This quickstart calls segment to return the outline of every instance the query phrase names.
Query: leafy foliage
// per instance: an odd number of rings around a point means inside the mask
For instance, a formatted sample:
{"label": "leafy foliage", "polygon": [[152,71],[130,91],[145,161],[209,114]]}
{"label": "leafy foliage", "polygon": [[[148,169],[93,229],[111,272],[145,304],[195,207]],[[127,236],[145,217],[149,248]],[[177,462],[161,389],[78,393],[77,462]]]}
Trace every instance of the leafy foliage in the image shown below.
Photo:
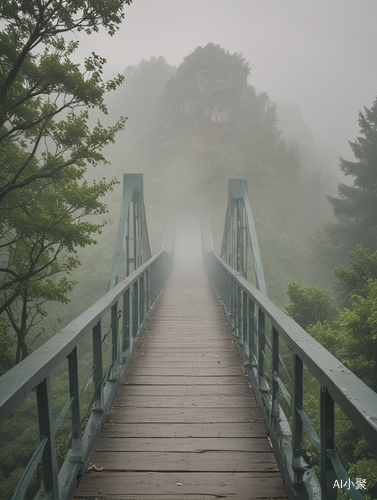
{"label": "leafy foliage", "polygon": [[366,299],[368,292],[368,288],[367,286],[370,279],[375,280],[377,279],[377,252],[375,252],[371,255],[369,255],[369,251],[358,245],[355,252],[350,252],[349,257],[349,268],[342,266],[333,270],[334,274],[339,281],[335,288],[342,303],[346,307],[351,307],[351,297],[356,294]]}
{"label": "leafy foliage", "polygon": [[89,0],[77,0],[70,2],[53,0],[46,2],[38,0],[34,2],[18,1],[0,2],[0,17],[3,29],[0,33],[0,204],[0,313],[6,313],[15,332],[17,342],[16,363],[29,354],[25,338],[30,328],[47,315],[42,304],[51,300],[67,303],[67,294],[76,282],[65,276],[57,280],[56,274],[67,273],[78,267],[77,248],[96,242],[92,236],[100,231],[104,224],[88,220],[86,216],[105,214],[105,205],[100,200],[113,186],[115,181],[100,180],[90,185],[83,179],[88,165],[95,166],[106,161],[101,151],[105,145],[114,142],[115,134],[123,128],[125,120],[121,118],[115,125],[105,128],[98,122],[95,127],[89,128],[89,108],[97,108],[106,114],[105,93],[116,88],[125,78],[120,75],[107,82],[102,80],[103,67],[107,60],[93,53],[86,59],[82,69],[69,59],[79,42],[66,41],[63,34],[74,31],[97,32],[101,25],[113,36],[124,15],[121,9],[132,0],[112,0],[100,3]]}
{"label": "leafy foliage", "polygon": [[310,326],[315,325],[319,322],[331,322],[337,317],[337,311],[332,302],[331,293],[327,290],[322,290],[319,284],[313,287],[309,286],[301,287],[300,283],[293,281],[288,283],[287,294],[290,300],[290,304],[285,307],[286,313],[294,319],[302,328],[306,329]]}
{"label": "leafy foliage", "polygon": [[[285,311],[302,326],[324,347],[373,390],[377,393],[377,281],[375,275],[377,252],[371,255],[359,245],[356,252],[351,252],[349,258],[349,268],[344,267],[336,268],[334,273],[340,282],[337,287],[343,302],[349,304],[349,308],[339,309],[332,299],[329,291],[320,289],[319,285],[302,287],[296,282],[289,283],[287,293],[291,301]],[[355,482],[356,478],[366,478],[367,488],[364,497],[370,500],[376,498],[377,479],[375,473],[377,461],[370,445],[360,435],[336,405],[335,412],[335,442],[338,454],[351,479]],[[312,397],[305,401],[305,410],[314,425],[318,427],[318,402]],[[305,381],[305,392],[313,396],[318,389],[317,384],[308,385]],[[346,498],[345,493],[339,492],[339,496],[342,500]],[[316,458],[312,464],[316,465]],[[310,445],[306,444],[309,450]]]}
{"label": "leafy foliage", "polygon": [[366,298],[354,294],[351,299],[352,303],[352,311],[345,309],[340,315],[339,320],[341,335],[341,343],[342,347],[339,351],[338,354],[344,364],[377,393],[377,280],[370,279],[366,287],[367,293]]}

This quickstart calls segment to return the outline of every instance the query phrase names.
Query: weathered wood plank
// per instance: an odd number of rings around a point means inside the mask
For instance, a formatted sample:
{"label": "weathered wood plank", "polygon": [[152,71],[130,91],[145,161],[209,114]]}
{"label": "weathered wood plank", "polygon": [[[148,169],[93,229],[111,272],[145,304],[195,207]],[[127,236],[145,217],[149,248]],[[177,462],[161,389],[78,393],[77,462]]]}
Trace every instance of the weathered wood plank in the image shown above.
{"label": "weathered wood plank", "polygon": [[248,386],[248,380],[244,375],[236,376],[209,376],[205,377],[189,376],[151,376],[143,376],[140,375],[136,376],[130,376],[123,385],[133,384],[136,385],[152,384],[150,385],[176,385],[180,386],[191,385],[239,385]]}
{"label": "weathered wood plank", "polygon": [[119,389],[118,394],[121,395],[159,396],[163,395],[168,396],[203,396],[226,397],[249,397],[255,399],[248,385],[182,385],[178,386],[170,385],[143,385],[123,384]]}
{"label": "weathered wood plank", "polygon": [[140,437],[151,438],[156,437],[161,438],[184,437],[200,438],[207,437],[227,437],[231,438],[246,437],[258,438],[262,437],[267,440],[267,431],[264,423],[261,419],[254,422],[241,422],[236,424],[232,423],[203,423],[199,425],[187,423],[135,423],[129,424],[115,423],[108,420],[104,427],[100,439],[110,437]]}
{"label": "weathered wood plank", "polygon": [[239,358],[232,359],[220,357],[208,358],[201,356],[200,358],[189,360],[187,360],[187,357],[183,357],[174,361],[170,361],[168,357],[162,357],[146,358],[138,357],[138,369],[165,368],[163,367],[176,368],[195,368],[202,368],[217,367],[219,364],[223,367],[239,367],[240,365]]}
{"label": "weathered wood plank", "polygon": [[137,451],[144,452],[178,452],[191,453],[195,452],[224,451],[262,452],[271,453],[271,447],[268,441],[264,437],[259,439],[253,438],[218,438],[220,437],[212,438],[170,438],[166,439],[154,438],[103,438],[99,442],[97,446],[96,451],[100,452],[105,451],[120,452],[133,452]]}
{"label": "weathered wood plank", "polygon": [[158,407],[153,409],[142,407],[135,408],[131,407],[113,407],[109,413],[109,420],[113,422],[129,423],[133,422],[138,423],[160,422],[173,423],[180,423],[184,422],[191,423],[200,423],[231,422],[236,423],[241,422],[251,422],[254,420],[263,419],[258,406],[250,408],[204,408],[200,407],[192,408],[177,407],[173,412],[171,408],[162,408]]}
{"label": "weathered wood plank", "polygon": [[198,453],[194,451],[192,453],[140,452],[101,452],[97,451],[93,453],[91,460],[97,467],[105,470],[122,471],[171,471],[214,472],[259,472],[278,471],[273,452],[267,453],[221,451]]}
{"label": "weathered wood plank", "polygon": [[192,397],[184,395],[174,397],[169,395],[157,396],[154,394],[147,398],[143,395],[137,395],[123,394],[118,392],[117,396],[115,397],[113,406],[140,408],[188,408],[192,407],[215,408],[219,408],[230,407],[234,408],[257,407],[255,399],[249,396],[243,397],[224,397],[192,396]]}
{"label": "weathered wood plank", "polygon": [[[280,476],[275,473],[264,474],[256,472],[252,473],[188,473],[121,472],[117,473],[118,481],[114,482],[114,473],[102,472],[91,472],[86,474],[76,494],[76,498],[95,499],[102,499],[107,498],[127,500],[143,499],[152,500],[166,499],[171,500],[202,500],[209,500],[221,498],[233,498],[237,500],[254,500],[263,499],[284,500],[288,498],[285,491],[284,484]],[[258,484],[257,488],[253,485]]]}
{"label": "weathered wood plank", "polygon": [[227,351],[223,351],[219,354],[212,352],[204,352],[199,354],[195,353],[183,355],[181,352],[169,354],[169,358],[162,357],[160,352],[154,352],[147,353],[141,350],[138,350],[133,363],[138,362],[149,362],[154,363],[163,362],[168,359],[173,363],[201,363],[208,364],[212,362],[216,363],[220,360],[230,363],[236,362],[237,365],[241,363],[241,359],[235,352]]}
{"label": "weathered wood plank", "polygon": [[191,346],[179,345],[170,345],[167,342],[166,346],[157,345],[152,348],[152,346],[148,346],[148,349],[144,348],[147,353],[151,352],[160,353],[170,353],[175,354],[180,353],[184,356],[189,353],[198,354],[207,352],[211,352],[215,351],[219,354],[223,352],[227,352],[234,347],[226,345],[212,344],[201,345],[193,343]]}
{"label": "weathered wood plank", "polygon": [[245,376],[240,366],[221,366],[221,363],[210,367],[205,366],[195,367],[180,367],[164,366],[159,368],[157,367],[149,367],[134,365],[130,367],[129,374],[130,378],[139,376],[144,377],[166,376],[177,377],[186,377],[190,376],[201,377],[218,377]]}

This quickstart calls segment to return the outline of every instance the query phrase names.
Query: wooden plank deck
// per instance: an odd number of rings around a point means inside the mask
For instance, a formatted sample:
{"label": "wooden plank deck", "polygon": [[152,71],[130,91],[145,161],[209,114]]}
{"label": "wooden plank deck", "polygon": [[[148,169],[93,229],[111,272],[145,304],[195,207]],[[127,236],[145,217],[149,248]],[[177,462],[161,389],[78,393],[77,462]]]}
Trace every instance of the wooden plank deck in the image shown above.
{"label": "wooden plank deck", "polygon": [[233,343],[224,315],[204,271],[186,273],[175,270],[170,277],[153,317],[142,339],[126,380],[119,390],[91,461],[100,471],[93,470],[85,474],[76,492],[75,499],[170,500],[181,500],[228,498],[240,500],[253,499],[288,499],[285,487],[268,440],[266,428]]}

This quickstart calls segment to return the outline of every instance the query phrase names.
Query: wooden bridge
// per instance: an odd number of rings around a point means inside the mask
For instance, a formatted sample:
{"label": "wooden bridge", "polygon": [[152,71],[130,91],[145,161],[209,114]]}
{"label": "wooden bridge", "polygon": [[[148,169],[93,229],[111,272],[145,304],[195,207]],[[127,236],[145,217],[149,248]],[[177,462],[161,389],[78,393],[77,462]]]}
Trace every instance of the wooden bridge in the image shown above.
{"label": "wooden bridge", "polygon": [[220,498],[251,499],[261,498],[278,499],[288,498],[267,434],[267,429],[232,339],[226,319],[204,271],[186,273],[173,270],[152,319],[148,325],[131,366],[126,380],[118,392],[88,469],[76,492],[75,499],[99,498],[140,499],[210,499]]}
{"label": "wooden bridge", "polygon": [[[31,482],[41,488],[36,498],[52,500],[120,500],[245,499],[336,500],[335,482],[348,485],[349,477],[336,452],[334,438],[336,403],[355,428],[377,452],[377,395],[268,299],[261,260],[245,180],[229,180],[228,206],[220,255],[214,252],[211,233],[201,234],[202,269],[180,271],[174,264],[174,237],[170,252],[165,251],[165,229],[161,251],[152,257],[146,224],[142,176],[129,174],[124,177],[124,194],[108,292],[92,306],[19,364],[0,378],[0,425],[16,416],[19,408],[31,401],[39,426],[39,444],[24,471],[11,500],[23,500]],[[304,409],[304,366],[318,382],[319,404],[318,410],[319,436],[315,431]],[[320,477],[316,475],[303,446],[304,430],[318,456]],[[55,436],[59,429],[69,447],[59,463]],[[343,489],[352,500],[363,500],[362,492],[352,487]],[[125,279],[120,279],[120,265],[125,252]],[[279,403],[283,397],[286,401],[287,417]],[[57,399],[67,401],[63,408],[54,406]]]}

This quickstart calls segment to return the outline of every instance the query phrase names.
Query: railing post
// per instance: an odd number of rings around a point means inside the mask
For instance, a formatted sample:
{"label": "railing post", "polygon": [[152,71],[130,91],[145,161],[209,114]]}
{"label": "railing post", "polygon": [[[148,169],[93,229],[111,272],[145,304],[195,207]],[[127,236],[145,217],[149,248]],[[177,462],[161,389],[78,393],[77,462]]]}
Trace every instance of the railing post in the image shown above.
{"label": "railing post", "polygon": [[279,376],[279,334],[277,330],[273,326],[272,333],[272,403],[271,414],[273,429],[279,417],[279,386],[277,377]]}
{"label": "railing post", "polygon": [[269,388],[265,378],[264,357],[266,340],[265,339],[265,315],[259,307],[258,314],[258,372],[258,376],[259,388],[261,392],[268,392]]}
{"label": "railing post", "polygon": [[150,306],[150,268],[148,268],[145,273],[146,281],[146,314],[149,310]]}
{"label": "railing post", "polygon": [[94,326],[92,330],[93,344],[93,357],[94,373],[95,401],[95,410],[103,410],[104,403],[103,400],[103,391],[102,378],[103,374],[102,359],[102,348],[101,327],[101,323],[100,321]]}
{"label": "railing post", "polygon": [[229,303],[230,319],[233,324],[234,321],[234,307],[233,292],[234,286],[232,278],[232,276],[229,276],[230,293],[229,294]]}
{"label": "railing post", "polygon": [[123,293],[123,310],[122,333],[122,349],[123,363],[130,356],[131,336],[131,316],[130,311],[131,313],[130,300],[130,287]]}
{"label": "railing post", "polygon": [[143,323],[145,315],[145,274],[140,275],[140,288],[139,299],[140,321],[140,325]]}
{"label": "railing post", "polygon": [[139,326],[139,302],[138,295],[139,297],[138,285],[138,281],[135,281],[135,282],[133,286],[132,303],[133,301],[132,310],[132,335],[133,339],[136,338]]}
{"label": "railing post", "polygon": [[239,285],[236,289],[237,291],[237,296],[236,294],[237,302],[237,337],[239,338],[242,336],[243,339],[242,316],[243,318],[242,309],[242,291]]}
{"label": "railing post", "polygon": [[303,362],[297,355],[293,354],[292,392],[292,436],[293,458],[292,468],[294,472],[294,484],[298,484],[302,482],[303,476],[302,462],[301,458],[302,446],[302,421],[300,415],[297,410],[298,406],[303,407]]}
{"label": "railing post", "polygon": [[231,277],[226,270],[226,278],[225,276],[226,283],[226,305],[228,313],[228,314],[231,318],[231,296],[232,284]]}
{"label": "railing post", "polygon": [[111,321],[112,343],[112,359],[111,380],[117,380],[118,376],[118,330],[118,301],[111,308]]}
{"label": "railing post", "polygon": [[234,281],[231,276],[231,285],[232,283],[231,292],[231,318],[233,322],[234,327],[236,328],[236,285],[235,281]]}
{"label": "railing post", "polygon": [[325,387],[321,387],[320,390],[320,462],[321,484],[322,500],[336,500],[337,496],[337,488],[334,488],[336,477],[331,459],[327,455],[326,450],[330,449],[334,450],[334,402],[332,398]]}
{"label": "railing post", "polygon": [[249,357],[250,363],[255,357],[255,305],[253,301],[249,298],[248,314],[249,314],[248,328],[249,330],[248,334],[249,350]]}
{"label": "railing post", "polygon": [[242,291],[242,304],[243,302],[242,310],[243,314],[242,323],[242,337],[243,347],[245,351],[245,344],[247,347],[248,343],[248,313],[247,309],[248,299],[246,291]]}
{"label": "railing post", "polygon": [[155,299],[155,264],[154,262],[150,268],[150,292],[151,290],[150,297],[150,302],[152,305]]}
{"label": "railing post", "polygon": [[53,424],[51,393],[51,383],[50,378],[48,375],[42,382],[38,384],[36,388],[40,436],[41,442],[45,437],[47,439],[42,458],[43,483],[44,483],[45,498],[55,499],[59,499],[58,484],[58,471],[55,447]]}
{"label": "railing post", "polygon": [[78,363],[77,347],[76,346],[68,356],[69,375],[70,397],[73,398],[71,407],[72,415],[72,449],[71,460],[77,462],[81,461],[82,451],[82,435],[81,430],[80,409],[79,386]]}
{"label": "railing post", "polygon": [[156,297],[157,297],[160,291],[160,273],[161,275],[160,268],[160,263],[159,261],[157,266],[156,264],[155,273],[155,283]]}
{"label": "railing post", "polygon": [[[221,296],[224,303],[227,307],[227,273],[225,269],[217,262],[216,261],[216,266],[215,273],[217,273],[219,277],[219,279],[221,283]],[[213,255],[213,259],[215,263],[214,257]]]}

